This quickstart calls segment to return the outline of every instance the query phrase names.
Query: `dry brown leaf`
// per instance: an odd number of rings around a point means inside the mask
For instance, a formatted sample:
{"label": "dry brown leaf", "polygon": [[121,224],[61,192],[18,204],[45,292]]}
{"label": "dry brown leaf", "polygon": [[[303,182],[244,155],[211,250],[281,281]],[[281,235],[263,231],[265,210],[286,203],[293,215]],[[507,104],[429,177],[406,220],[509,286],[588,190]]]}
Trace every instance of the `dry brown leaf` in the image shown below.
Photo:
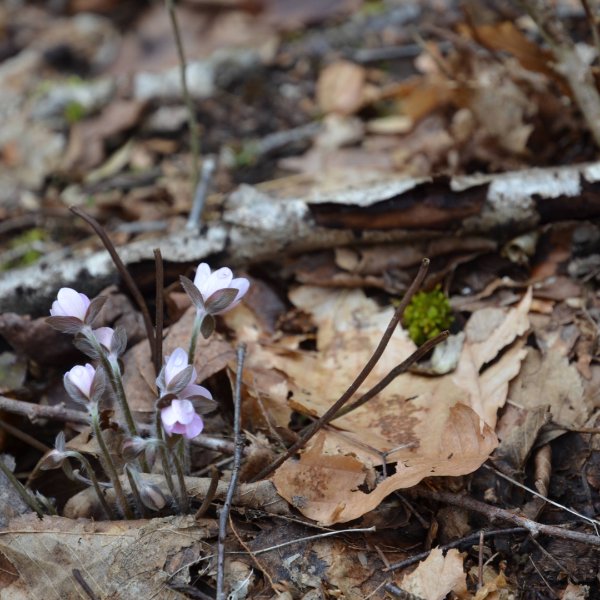
{"label": "dry brown leaf", "polygon": [[86,596],[72,571],[78,570],[97,598],[144,598],[159,597],[166,600],[180,599],[180,594],[166,586],[175,579],[184,583],[187,569],[177,575],[182,562],[192,564],[191,556],[197,557],[203,552],[202,541],[217,534],[217,527],[214,521],[204,520],[197,524],[192,516],[136,521],[95,522],[47,516],[41,521],[36,515],[30,514],[12,521],[8,531],[4,531],[0,541],[0,559],[3,573],[0,598],[8,600],[29,600],[33,598],[43,598],[47,600],[79,600]]}
{"label": "dry brown leaf", "polygon": [[348,61],[337,61],[327,66],[320,74],[317,84],[317,101],[320,109],[326,113],[334,112],[344,115],[349,115],[357,111],[361,106],[364,99],[366,80],[366,70],[362,67]]}
{"label": "dry brown leaf", "polygon": [[[484,426],[483,433],[479,434],[480,418],[470,409],[460,403],[450,408],[438,427],[426,438],[421,438],[424,447],[401,449],[393,454],[393,461],[397,460],[396,473],[381,481],[366,494],[358,486],[368,485],[374,476],[373,469],[355,456],[348,454],[324,454],[324,446],[329,434],[323,431],[318,434],[310,447],[302,455],[299,461],[287,461],[275,473],[272,480],[279,494],[306,516],[326,525],[353,520],[374,509],[393,491],[414,486],[427,476],[457,476],[476,470],[496,446],[496,438],[490,427]],[[440,421],[439,416],[431,412],[423,416]],[[428,424],[426,418],[422,423],[422,428],[427,429]],[[356,447],[359,455],[363,454],[361,447]]]}
{"label": "dry brown leaf", "polygon": [[593,405],[585,395],[582,381],[575,365],[569,364],[568,358],[557,351],[550,348],[545,356],[533,348],[529,348],[520,373],[510,385],[509,395],[511,402],[520,407],[530,409],[542,406],[550,407],[553,422],[568,427],[583,427],[593,409]]}
{"label": "dry brown leaf", "polygon": [[461,595],[466,594],[466,575],[463,569],[463,555],[455,549],[451,549],[444,556],[440,548],[434,548],[426,560],[421,562],[413,572],[403,578],[399,584],[403,590],[425,600],[443,600],[451,592]]}

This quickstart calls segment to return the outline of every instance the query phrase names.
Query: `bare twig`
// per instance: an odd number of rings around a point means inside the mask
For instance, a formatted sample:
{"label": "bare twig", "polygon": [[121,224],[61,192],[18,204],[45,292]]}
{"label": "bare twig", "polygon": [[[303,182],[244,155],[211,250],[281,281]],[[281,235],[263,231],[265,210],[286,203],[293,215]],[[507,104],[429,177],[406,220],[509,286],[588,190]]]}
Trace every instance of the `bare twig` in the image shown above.
{"label": "bare twig", "polygon": [[481,589],[483,586],[483,560],[484,538],[484,532],[482,529],[479,533],[479,537],[478,560],[478,582],[477,589]]}
{"label": "bare twig", "polygon": [[17,428],[10,424],[0,419],[0,428],[5,430],[8,433],[14,437],[28,444],[43,453],[46,453],[52,449],[35,438]]}
{"label": "bare twig", "polygon": [[424,356],[438,344],[447,339],[449,335],[449,331],[444,331],[434,338],[427,341],[404,361],[395,367],[379,382],[356,401],[341,410],[336,417],[342,416],[358,408],[363,405],[386,388],[389,384],[401,374],[406,372],[410,367]]}
{"label": "bare twig", "polygon": [[0,455],[0,469],[7,479],[12,485],[21,498],[31,509],[37,513],[38,517],[43,518],[44,514],[44,510],[41,504],[35,496],[29,492],[15,476],[9,467],[5,463],[2,457]]}
{"label": "bare twig", "polygon": [[162,255],[159,247],[153,250],[155,261],[155,273],[156,281],[155,302],[156,306],[155,313],[155,349],[153,357],[155,371],[156,375],[160,372],[162,365],[163,322],[164,315],[163,314],[164,309],[163,305],[164,301],[164,295],[163,291],[164,283],[164,269]]}
{"label": "bare twig", "polygon": [[219,479],[219,472],[216,467],[212,466],[211,469],[211,482],[205,497],[201,505],[193,517],[198,520],[204,516],[215,496],[217,490]]}
{"label": "bare twig", "polygon": [[549,591],[552,598],[556,599],[559,597],[558,596],[546,579],[543,574],[538,568],[533,559],[531,555],[529,555],[529,559],[531,563],[538,575],[541,579]]}
{"label": "bare twig", "polygon": [[225,544],[228,518],[239,476],[239,472],[243,450],[243,440],[241,432],[241,390],[243,370],[246,348],[245,344],[240,344],[237,353],[237,367],[234,397],[234,434],[235,446],[234,461],[231,478],[227,492],[225,502],[220,514],[218,542],[217,571],[217,592],[216,596],[217,600],[222,600],[225,598],[224,589],[224,566]]}
{"label": "bare twig", "polygon": [[[48,419],[63,422],[68,422],[84,424],[89,424],[89,416],[87,412],[78,410],[69,409],[61,405],[51,406],[43,405],[17,400],[0,395],[0,410],[8,413],[15,414],[26,417],[32,421],[43,419]],[[200,434],[189,442],[193,445],[225,454],[234,455],[234,444],[229,441]],[[138,424],[138,429],[143,433],[149,433],[153,432],[153,426],[146,424]]]}
{"label": "bare twig", "polygon": [[304,446],[318,431],[332,420],[346,404],[371,372],[381,357],[386,348],[412,297],[420,287],[427,273],[429,265],[429,259],[423,259],[417,275],[395,311],[389,324],[373,354],[365,366],[346,391],[319,419],[315,421],[299,439],[283,454],[252,479],[254,481],[265,478],[272,473],[282,464]]}
{"label": "bare twig", "polygon": [[186,71],[187,65],[175,8],[174,0],[165,0],[165,4],[168,12],[171,23],[176,44],[179,62],[181,83],[183,96],[188,112],[188,118],[190,133],[190,147],[192,154],[192,165],[191,196],[193,199],[199,180],[199,158],[200,154],[199,133],[199,128],[193,103],[187,83],[187,75]]}
{"label": "bare twig", "polygon": [[496,469],[488,465],[484,464],[483,467],[493,472],[498,476],[518,487],[519,487],[550,504],[567,512],[587,522],[593,526],[597,533],[600,526],[600,521],[586,516],[549,498],[530,488],[508,476]]}
{"label": "bare twig", "polygon": [[90,600],[99,600],[97,595],[93,591],[81,573],[79,569],[72,569],[72,574],[74,578],[81,587],[86,594]]}
{"label": "bare twig", "polygon": [[[252,554],[256,555],[265,553],[280,549],[294,544],[306,542],[348,533],[369,533],[376,532],[376,526],[372,526],[367,528],[352,528],[341,530],[326,531],[327,532],[293,540],[289,540],[285,542],[272,546],[252,551]],[[229,552],[227,554],[245,554],[245,552],[235,551]]]}
{"label": "bare twig", "polygon": [[421,597],[411,593],[404,590],[392,583],[386,583],[385,590],[397,598],[401,600],[426,600]]}
{"label": "bare twig", "polygon": [[534,537],[541,534],[593,546],[600,547],[600,536],[595,535],[537,522],[507,510],[481,502],[467,496],[448,492],[439,492],[422,489],[417,489],[416,492],[418,496],[464,508],[484,515],[491,520],[501,520],[511,522],[518,526],[523,527]]}
{"label": "bare twig", "polygon": [[[386,571],[392,571],[404,569],[427,558],[432,550],[428,550],[414,556],[392,564],[383,570]],[[471,545],[477,542],[480,538],[480,531],[440,547],[442,552],[465,545]],[[522,533],[527,533],[527,529],[523,527],[516,527],[514,528],[508,528],[483,531],[484,537],[488,538],[499,535],[506,535]]]}
{"label": "bare twig", "polygon": [[112,242],[104,229],[97,220],[78,207],[70,207],[70,210],[89,224],[101,240],[106,248],[129,291],[135,300],[142,313],[153,363],[156,365],[155,354],[154,329],[148,308],[142,295],[134,280],[119,256]]}

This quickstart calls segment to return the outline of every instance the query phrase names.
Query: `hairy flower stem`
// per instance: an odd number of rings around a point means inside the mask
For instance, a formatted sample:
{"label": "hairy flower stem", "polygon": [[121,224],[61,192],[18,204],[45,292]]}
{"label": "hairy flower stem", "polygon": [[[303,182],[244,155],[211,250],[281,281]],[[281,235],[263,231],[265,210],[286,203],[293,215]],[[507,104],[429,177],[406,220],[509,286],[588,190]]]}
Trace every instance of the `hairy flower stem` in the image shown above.
{"label": "hairy flower stem", "polygon": [[147,517],[147,512],[141,498],[141,496],[134,477],[130,471],[130,469],[126,466],[124,470],[127,476],[134,499],[139,513],[142,518]]}
{"label": "hairy flower stem", "polygon": [[103,493],[95,473],[87,459],[80,453],[76,451],[68,451],[67,456],[74,458],[79,461],[85,470],[89,479],[93,486],[100,503],[108,518],[113,520],[115,517],[114,513],[110,507]]}
{"label": "hairy flower stem", "polygon": [[[160,410],[155,411],[156,424],[156,436],[161,442],[158,446],[164,475],[166,483],[173,500],[179,504],[170,470],[171,469],[169,460],[168,451],[164,438],[164,434],[161,421]],[[179,505],[180,511],[182,511],[181,505]]]}
{"label": "hairy flower stem", "polygon": [[22,499],[40,518],[44,518],[44,509],[40,502],[33,496],[27,490],[18,480],[0,456],[0,469],[7,478]]}
{"label": "hairy flower stem", "polygon": [[194,364],[197,341],[198,336],[204,315],[197,311],[193,326],[190,342],[188,354],[188,364],[192,365]]}
{"label": "hairy flower stem", "polygon": [[185,482],[185,476],[183,464],[184,464],[185,446],[184,438],[182,436],[173,451],[174,462],[176,470],[178,481],[180,496],[180,503],[183,514],[187,514],[189,511],[189,502],[187,490]]}
{"label": "hairy flower stem", "polygon": [[[101,365],[107,376],[124,417],[128,432],[133,437],[138,436],[137,427],[128,403],[123,385],[121,372],[117,359],[109,356],[102,345],[98,341],[90,328],[82,332],[93,347],[99,357]],[[140,461],[143,472],[151,472],[146,460],[143,456]]]}
{"label": "hairy flower stem", "polygon": [[132,519],[133,515],[124,492],[115,466],[105,441],[103,433],[100,427],[99,417],[96,406],[92,409],[91,420],[92,428],[97,439],[103,459],[104,467],[107,474],[112,483],[117,501],[124,515],[128,519]]}

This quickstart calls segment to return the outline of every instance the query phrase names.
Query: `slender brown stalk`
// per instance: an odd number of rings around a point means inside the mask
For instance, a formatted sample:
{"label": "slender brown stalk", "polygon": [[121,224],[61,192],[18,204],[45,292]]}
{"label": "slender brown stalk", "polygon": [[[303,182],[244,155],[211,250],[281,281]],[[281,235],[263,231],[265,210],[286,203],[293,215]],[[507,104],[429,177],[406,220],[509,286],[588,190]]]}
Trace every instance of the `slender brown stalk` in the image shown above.
{"label": "slender brown stalk", "polygon": [[142,313],[153,362],[156,365],[155,354],[154,329],[147,305],[142,295],[133,278],[120,258],[112,242],[104,229],[97,220],[78,207],[70,207],[70,210],[89,224],[101,240],[112,259],[123,280],[136,302]]}
{"label": "slender brown stalk", "polygon": [[155,351],[153,356],[155,372],[158,376],[162,366],[162,356],[164,304],[164,295],[163,291],[164,285],[164,266],[161,252],[159,248],[154,248],[156,283],[156,293],[155,332]]}
{"label": "slender brown stalk", "polygon": [[377,347],[368,362],[346,391],[319,419],[315,421],[299,439],[284,453],[252,479],[253,482],[266,478],[288,459],[301,449],[318,431],[333,419],[351,398],[373,369],[381,357],[387,346],[411,299],[421,286],[427,273],[430,261],[426,257],[422,262],[417,275],[393,315]]}
{"label": "slender brown stalk", "polygon": [[216,600],[224,600],[225,596],[224,591],[224,572],[225,544],[228,519],[234,495],[238,481],[244,442],[241,431],[241,390],[243,370],[246,348],[245,344],[240,344],[237,351],[237,368],[234,395],[234,440],[235,446],[234,461],[231,478],[227,492],[226,498],[220,514],[217,556],[217,587]]}
{"label": "slender brown stalk", "polygon": [[422,358],[438,344],[447,339],[449,335],[449,331],[444,331],[437,336],[427,341],[414,352],[404,361],[395,367],[380,381],[353,403],[341,409],[338,414],[333,417],[336,418],[344,415],[358,408],[363,405],[386,388],[395,378],[409,370],[411,366],[417,362]]}
{"label": "slender brown stalk", "polygon": [[31,509],[37,513],[38,517],[43,518],[44,516],[44,510],[41,504],[34,495],[30,493],[16,477],[0,456],[0,469],[17,492],[21,498]]}
{"label": "slender brown stalk", "polygon": [[176,44],[179,62],[181,83],[183,96],[187,108],[190,133],[190,147],[192,154],[192,167],[191,198],[194,198],[199,181],[199,159],[200,155],[199,132],[199,128],[193,103],[187,83],[187,78],[186,69],[187,65],[175,8],[174,0],[165,0],[165,2],[171,23]]}
{"label": "slender brown stalk", "polygon": [[203,501],[201,505],[197,511],[194,516],[195,520],[198,520],[204,516],[215,496],[217,490],[219,479],[219,470],[215,466],[211,466],[211,479],[209,488]]}

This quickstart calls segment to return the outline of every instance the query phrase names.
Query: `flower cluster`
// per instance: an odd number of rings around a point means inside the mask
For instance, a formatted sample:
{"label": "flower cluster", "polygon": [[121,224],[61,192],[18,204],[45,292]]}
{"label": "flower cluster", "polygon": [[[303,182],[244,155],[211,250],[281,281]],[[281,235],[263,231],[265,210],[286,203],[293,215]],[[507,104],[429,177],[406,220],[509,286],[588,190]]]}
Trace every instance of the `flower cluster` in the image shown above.
{"label": "flower cluster", "polygon": [[[182,285],[197,309],[188,352],[178,347],[169,354],[156,380],[158,391],[155,416],[156,428],[154,437],[140,436],[126,397],[119,358],[126,349],[127,339],[123,328],[92,327],[107,298],[100,296],[93,299],[70,288],[60,288],[46,321],[59,331],[74,335],[74,345],[93,361],[75,366],[63,375],[64,387],[71,398],[87,407],[93,431],[103,455],[102,463],[109,479],[115,493],[119,511],[129,519],[133,514],[119,479],[119,474],[104,436],[99,407],[106,393],[110,391],[118,403],[128,434],[116,452],[126,462],[120,473],[127,475],[140,514],[144,514],[144,507],[159,511],[165,504],[159,489],[144,479],[143,471],[150,472],[158,451],[161,457],[164,476],[173,499],[177,498],[181,510],[185,512],[188,507],[182,462],[175,446],[200,434],[205,426],[201,414],[218,407],[209,390],[197,383],[198,375],[194,364],[197,333],[209,338],[216,326],[215,317],[237,306],[249,289],[249,281],[244,278],[234,278],[231,270],[225,267],[212,271],[206,263],[200,263],[193,282],[182,276]],[[113,515],[92,469],[82,454],[66,449],[64,435],[58,436],[55,449],[46,456],[41,468],[62,468],[69,474],[93,485],[104,510],[109,516]],[[83,465],[87,479],[69,467],[67,458],[75,458]],[[175,464],[181,490],[176,495],[170,471]]]}

